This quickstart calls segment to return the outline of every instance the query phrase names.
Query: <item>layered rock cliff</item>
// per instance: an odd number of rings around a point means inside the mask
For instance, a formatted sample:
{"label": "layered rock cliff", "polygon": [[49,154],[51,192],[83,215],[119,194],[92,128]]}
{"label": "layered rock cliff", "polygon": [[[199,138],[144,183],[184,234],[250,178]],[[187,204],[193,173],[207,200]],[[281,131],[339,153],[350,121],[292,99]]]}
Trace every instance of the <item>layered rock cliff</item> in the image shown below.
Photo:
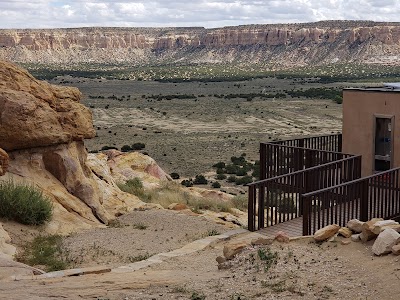
{"label": "layered rock cliff", "polygon": [[18,62],[62,63],[79,62],[114,63],[141,64],[151,62],[214,62],[219,61],[254,62],[271,62],[285,64],[289,63],[300,64],[345,61],[379,62],[384,63],[388,60],[397,61],[396,56],[400,48],[400,23],[384,23],[348,21],[334,21],[300,24],[252,25],[211,29],[199,28],[96,28],[25,30],[0,30],[0,58]]}

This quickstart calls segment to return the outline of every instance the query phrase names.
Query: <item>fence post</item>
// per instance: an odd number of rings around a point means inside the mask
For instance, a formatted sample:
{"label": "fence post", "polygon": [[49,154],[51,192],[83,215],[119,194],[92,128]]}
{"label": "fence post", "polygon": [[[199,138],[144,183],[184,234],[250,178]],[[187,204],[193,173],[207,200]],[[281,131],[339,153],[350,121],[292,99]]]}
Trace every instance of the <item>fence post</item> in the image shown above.
{"label": "fence post", "polygon": [[310,198],[303,197],[303,195],[300,195],[300,201],[302,204],[302,208],[303,226],[303,236],[311,235],[310,234],[309,230],[310,226]]}
{"label": "fence post", "polygon": [[259,187],[258,207],[258,229],[261,229],[265,227],[265,197],[264,199],[265,191],[265,187],[262,183]]}
{"label": "fence post", "polygon": [[[266,144],[262,143],[260,143],[260,180],[266,179],[267,177],[267,169],[270,170],[270,168],[267,168],[267,162],[270,163],[272,162],[270,161],[268,161],[267,158]],[[270,155],[270,153],[267,154]],[[270,175],[269,173],[268,175]]]}
{"label": "fence post", "polygon": [[342,152],[342,134],[338,134],[337,137],[338,141],[337,139],[337,148],[338,146],[337,152]]}
{"label": "fence post", "polygon": [[368,213],[369,193],[369,180],[365,180],[360,183],[361,185],[360,205],[360,221],[368,221]]}
{"label": "fence post", "polygon": [[248,230],[251,231],[255,231],[255,190],[255,186],[253,185],[251,186],[249,186],[248,197]]}

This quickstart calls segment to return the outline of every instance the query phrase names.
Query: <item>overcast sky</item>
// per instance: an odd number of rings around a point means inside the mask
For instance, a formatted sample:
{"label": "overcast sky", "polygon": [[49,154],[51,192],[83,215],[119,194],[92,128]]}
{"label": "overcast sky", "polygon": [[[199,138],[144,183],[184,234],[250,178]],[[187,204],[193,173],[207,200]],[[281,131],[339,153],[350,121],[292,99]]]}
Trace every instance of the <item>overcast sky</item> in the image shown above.
{"label": "overcast sky", "polygon": [[99,26],[134,27],[188,26],[217,27],[246,24],[291,23],[308,22],[324,20],[362,20],[385,21],[400,21],[400,0],[235,0],[170,0],[126,1],[122,0],[112,1],[106,1],[94,0],[90,1],[78,0],[69,1],[59,0],[35,0],[31,1],[19,0],[0,0],[0,28],[46,28]]}

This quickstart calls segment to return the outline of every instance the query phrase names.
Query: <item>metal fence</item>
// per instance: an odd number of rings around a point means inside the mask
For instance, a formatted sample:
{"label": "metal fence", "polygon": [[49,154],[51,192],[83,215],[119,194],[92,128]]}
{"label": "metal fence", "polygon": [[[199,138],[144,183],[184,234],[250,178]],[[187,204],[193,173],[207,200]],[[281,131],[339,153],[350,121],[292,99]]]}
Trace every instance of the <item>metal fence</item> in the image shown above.
{"label": "metal fence", "polygon": [[[324,163],[330,159],[339,158],[339,156],[325,157],[330,152],[324,151],[316,152],[309,149],[302,149],[307,153],[316,154],[314,162],[322,163],[321,164],[303,169],[305,165],[299,170],[293,171],[297,167],[290,167],[290,173],[268,178],[249,184],[248,205],[248,228],[252,231],[277,224],[283,222],[302,216],[303,208],[303,204],[300,195],[306,193],[360,178],[361,174],[361,156],[352,156]],[[321,152],[324,159],[319,160],[315,159]],[[289,147],[296,149],[298,147]]]}
{"label": "metal fence", "polygon": [[400,167],[359,179],[318,190],[305,193],[299,198],[303,205],[303,235],[309,235],[314,233],[319,229],[330,224],[338,224],[344,227],[350,219],[356,218],[365,221],[375,217],[379,217],[387,219],[395,217],[400,215]]}

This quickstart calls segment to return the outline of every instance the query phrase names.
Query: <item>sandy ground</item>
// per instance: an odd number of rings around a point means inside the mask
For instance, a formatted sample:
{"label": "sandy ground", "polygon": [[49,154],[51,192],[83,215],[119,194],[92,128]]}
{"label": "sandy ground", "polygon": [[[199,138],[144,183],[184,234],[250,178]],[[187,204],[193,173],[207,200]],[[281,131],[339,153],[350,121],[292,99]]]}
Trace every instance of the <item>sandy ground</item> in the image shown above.
{"label": "sandy ground", "polygon": [[[73,277],[54,279],[28,280],[0,282],[0,293],[3,299],[104,299],[114,300],[144,299],[311,299],[397,299],[400,292],[400,267],[399,258],[394,256],[375,257],[371,255],[370,244],[353,243],[341,246],[340,242],[317,245],[309,239],[282,244],[277,243],[259,248],[250,247],[232,260],[228,269],[219,269],[215,258],[221,254],[225,241],[200,252],[170,259],[162,263],[134,272],[117,274],[112,272],[99,275],[86,275],[82,277]],[[266,271],[266,261],[260,259],[258,253],[259,249],[265,252],[277,253],[277,265],[273,264]],[[246,238],[247,234],[234,238],[238,240]]]}
{"label": "sandy ground", "polygon": [[120,217],[113,223],[112,227],[100,229],[96,229],[74,234],[64,239],[63,243],[64,253],[68,253],[68,258],[71,262],[71,267],[86,267],[100,264],[115,267],[141,260],[153,255],[164,252],[168,252],[179,248],[195,240],[211,235],[220,234],[230,229],[229,228],[207,220],[201,216],[191,216],[174,211],[166,210],[149,210],[147,211],[136,211]]}

